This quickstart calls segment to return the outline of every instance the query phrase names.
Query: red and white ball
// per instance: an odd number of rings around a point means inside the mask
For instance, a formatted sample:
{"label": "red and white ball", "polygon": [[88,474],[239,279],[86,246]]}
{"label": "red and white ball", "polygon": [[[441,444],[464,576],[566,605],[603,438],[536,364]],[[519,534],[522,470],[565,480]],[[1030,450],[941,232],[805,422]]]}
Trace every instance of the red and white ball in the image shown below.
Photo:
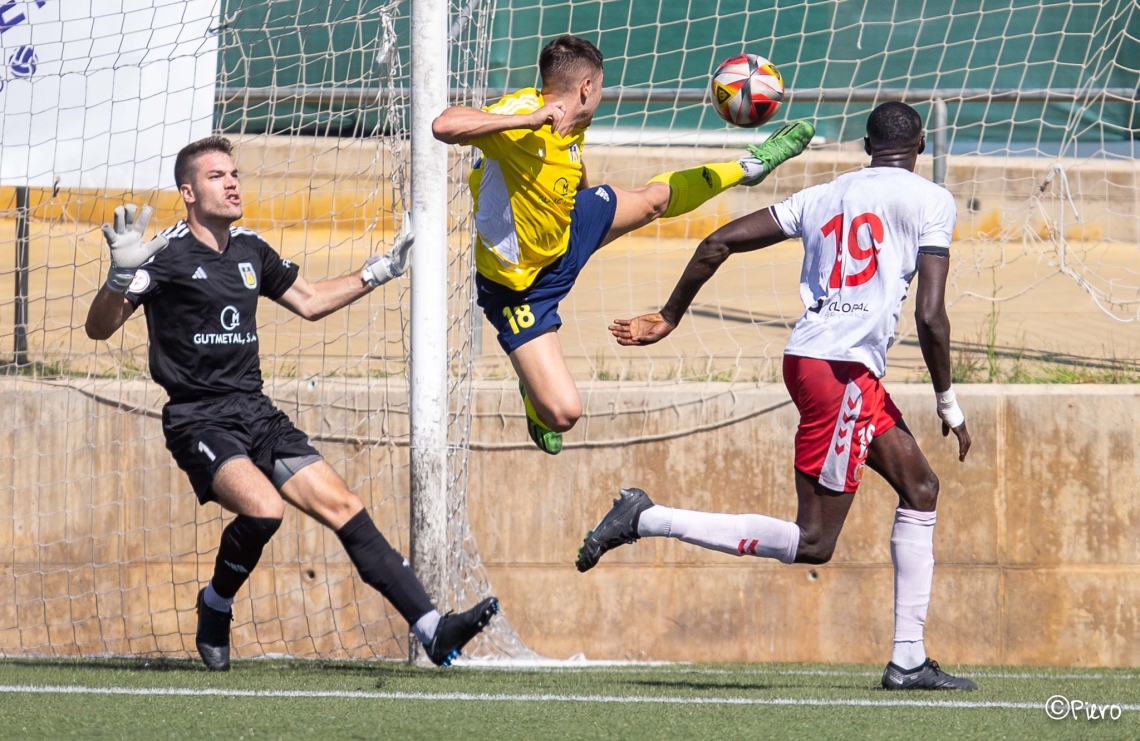
{"label": "red and white ball", "polygon": [[711,90],[714,107],[720,117],[730,124],[742,127],[757,127],[767,122],[776,114],[783,100],[784,86],[781,74],[769,60],[757,55],[743,53],[724,61],[712,75]]}

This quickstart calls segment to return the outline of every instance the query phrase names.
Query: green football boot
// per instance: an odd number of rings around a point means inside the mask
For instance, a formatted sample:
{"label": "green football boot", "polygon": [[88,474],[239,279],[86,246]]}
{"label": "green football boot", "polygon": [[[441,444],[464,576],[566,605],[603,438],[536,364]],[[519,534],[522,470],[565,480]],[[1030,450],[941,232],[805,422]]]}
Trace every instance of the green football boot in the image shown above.
{"label": "green football boot", "polygon": [[[751,145],[747,147],[750,156],[740,161],[747,175],[740,183],[747,186],[757,185],[781,164],[803,152],[816,134],[814,126],[810,121],[802,120],[788,123],[769,136],[761,145]],[[760,169],[760,174],[748,178],[747,174],[753,173]]]}
{"label": "green football boot", "polygon": [[561,452],[562,446],[562,434],[549,429],[539,420],[536,410],[526,394],[524,386],[520,380],[519,390],[524,402],[526,411],[528,432],[532,440],[540,450],[554,456]]}

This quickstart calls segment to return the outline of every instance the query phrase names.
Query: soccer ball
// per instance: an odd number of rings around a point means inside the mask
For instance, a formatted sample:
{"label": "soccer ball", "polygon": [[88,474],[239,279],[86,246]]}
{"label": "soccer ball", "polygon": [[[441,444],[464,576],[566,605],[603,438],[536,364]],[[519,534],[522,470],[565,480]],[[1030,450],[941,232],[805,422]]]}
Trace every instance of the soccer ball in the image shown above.
{"label": "soccer ball", "polygon": [[33,47],[29,46],[19,46],[11,55],[8,60],[9,67],[13,75],[18,78],[28,78],[34,75],[36,71],[38,63],[38,58]]}
{"label": "soccer ball", "polygon": [[730,124],[743,127],[757,127],[769,121],[779,109],[783,98],[784,88],[782,77],[774,65],[767,59],[757,55],[742,53],[723,62],[712,75],[711,88],[714,108],[720,117]]}

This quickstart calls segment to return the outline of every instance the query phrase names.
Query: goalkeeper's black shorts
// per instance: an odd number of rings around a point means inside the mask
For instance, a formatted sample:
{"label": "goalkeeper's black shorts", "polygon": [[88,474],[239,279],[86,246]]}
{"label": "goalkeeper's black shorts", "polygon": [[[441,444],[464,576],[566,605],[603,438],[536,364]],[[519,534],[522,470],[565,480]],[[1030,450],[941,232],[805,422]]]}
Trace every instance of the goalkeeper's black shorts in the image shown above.
{"label": "goalkeeper's black shorts", "polygon": [[291,464],[285,477],[294,473],[302,466],[320,459],[320,454],[313,446],[307,435],[295,427],[289,417],[275,407],[264,394],[237,394],[201,401],[166,405],[163,410],[162,419],[166,445],[178,465],[187,474],[200,503],[217,499],[210,487],[218,471],[226,462],[239,457],[247,458],[279,488],[284,482],[282,468],[277,461],[288,460]]}

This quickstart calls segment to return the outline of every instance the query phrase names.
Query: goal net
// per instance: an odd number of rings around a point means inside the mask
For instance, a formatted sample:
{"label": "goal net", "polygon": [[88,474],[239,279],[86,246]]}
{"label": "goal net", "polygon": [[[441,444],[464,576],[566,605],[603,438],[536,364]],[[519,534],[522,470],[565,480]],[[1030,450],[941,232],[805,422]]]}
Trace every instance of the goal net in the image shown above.
{"label": "goal net", "polygon": [[[688,395],[697,381],[763,382],[778,379],[781,350],[802,307],[798,294],[800,247],[791,243],[731,260],[699,295],[688,318],[665,342],[643,350],[620,348],[605,329],[612,318],[653,311],[662,306],[698,240],[718,225],[865,164],[862,142],[866,116],[877,103],[901,99],[917,107],[928,129],[928,146],[918,172],[933,177],[933,100],[943,99],[948,119],[940,141],[948,154],[944,180],[959,205],[950,293],[958,380],[1039,380],[1135,376],[1137,350],[1128,323],[1137,317],[1138,272],[1135,155],[1138,7],[1131,1],[1076,3],[999,0],[971,4],[922,2],[782,2],[756,3],[499,3],[489,84],[509,88],[533,83],[537,50],[554,34],[569,30],[595,40],[607,58],[605,84],[610,90],[587,139],[591,181],[631,187],[664,170],[735,158],[784,120],[806,118],[815,122],[819,137],[810,151],[786,164],[760,186],[731,190],[685,218],[663,220],[613,245],[594,258],[563,307],[562,342],[580,379],[673,382]],[[790,101],[771,124],[757,131],[729,128],[700,94],[717,63],[743,49],[768,57],[782,70]],[[889,363],[891,381],[922,381],[922,362],[907,308]]]}
{"label": "goal net", "polygon": [[[195,595],[211,574],[221,531],[230,518],[215,505],[201,507],[165,449],[160,422],[164,393],[148,379],[146,328],[141,312],[107,343],[86,339],[83,318],[109,267],[99,227],[124,200],[155,207],[154,228],[170,226],[184,211],[172,184],[173,153],[192,139],[220,131],[235,140],[244,198],[244,226],[255,230],[313,281],[343,274],[390,247],[407,207],[409,67],[408,3],[255,0],[149,0],[128,4],[93,0],[83,3],[20,3],[3,9],[3,137],[0,229],[4,274],[24,286],[5,298],[4,335],[12,348],[0,398],[6,417],[0,490],[0,655],[194,655]],[[408,554],[408,282],[400,279],[321,323],[307,324],[268,301],[259,307],[259,339],[267,394],[296,421],[359,496],[395,548]],[[233,645],[236,656],[401,658],[408,655],[406,626],[381,597],[359,581],[333,533],[291,510],[234,606]],[[450,476],[450,587],[439,598],[441,609],[462,608],[490,592],[464,512],[470,311],[470,241],[461,165],[444,186],[453,191],[449,287],[456,309],[447,341],[453,352]],[[489,15],[455,5],[452,83],[460,102],[481,105]],[[503,617],[471,654],[526,655]]]}
{"label": "goal net", "polygon": [[[918,172],[933,178],[932,149],[946,148],[945,181],[959,207],[950,290],[956,381],[1134,381],[1140,374],[1129,323],[1140,312],[1140,225],[1134,157],[1140,7],[1129,1],[986,0],[974,3],[779,0],[775,3],[524,0],[451,0],[450,60],[453,101],[476,106],[505,90],[537,84],[537,52],[551,38],[569,31],[596,42],[606,57],[606,98],[587,137],[590,182],[632,187],[665,170],[734,159],[785,119],[811,118],[819,131],[813,148],[755,188],[734,188],[686,217],[661,221],[609,246],[591,261],[563,306],[560,339],[583,394],[587,414],[567,437],[566,450],[631,446],[744,422],[765,411],[740,400],[739,390],[779,382],[782,345],[803,308],[798,296],[799,244],[789,243],[732,260],[702,292],[677,333],[651,349],[619,349],[605,330],[609,320],[659,309],[699,240],[721,224],[866,163],[860,144],[866,115],[878,101],[906,99],[923,114],[930,143]],[[0,9],[0,270],[7,285],[0,314],[8,373],[0,382],[0,406],[9,421],[0,431],[0,655],[194,655],[194,596],[210,575],[225,515],[213,504],[201,508],[165,449],[159,421],[164,395],[148,378],[145,320],[139,315],[106,343],[86,339],[83,318],[109,267],[98,227],[123,200],[154,205],[156,227],[179,219],[181,203],[170,187],[172,155],[189,139],[220,131],[236,140],[245,202],[245,220],[310,279],[346,274],[391,243],[410,195],[408,104],[416,85],[409,63],[408,3],[395,0],[158,0],[45,3],[27,0]],[[404,279],[313,325],[264,302],[258,316],[265,392],[307,432],[399,550],[409,552],[408,291]],[[493,509],[484,457],[530,449],[512,371],[473,301],[467,152],[454,148],[449,178],[449,582],[440,607],[458,609],[495,590],[491,575],[510,568],[497,527],[510,518],[469,517],[468,496]],[[235,605],[235,656],[406,657],[406,625],[357,577],[334,535],[292,510]],[[742,49],[769,57],[783,72],[790,100],[773,123],[759,130],[729,129],[703,98],[710,70]],[[479,658],[534,658],[510,624],[511,601],[471,652]],[[923,381],[921,358],[906,309],[887,381]],[[652,386],[652,403],[618,408],[612,392]],[[946,105],[946,127],[933,130],[934,100]]]}

